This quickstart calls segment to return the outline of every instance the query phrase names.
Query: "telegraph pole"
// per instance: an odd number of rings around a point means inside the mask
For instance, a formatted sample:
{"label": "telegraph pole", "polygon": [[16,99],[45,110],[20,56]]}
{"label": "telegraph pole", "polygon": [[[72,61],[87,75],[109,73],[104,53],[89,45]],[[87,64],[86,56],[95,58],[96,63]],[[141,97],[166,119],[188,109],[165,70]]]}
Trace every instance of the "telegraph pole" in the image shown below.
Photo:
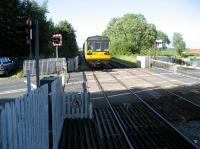
{"label": "telegraph pole", "polygon": [[36,66],[36,81],[37,87],[38,89],[40,85],[39,74],[39,33],[38,20],[35,20],[35,52]]}
{"label": "telegraph pole", "polygon": [[26,37],[29,39],[27,39],[29,46],[29,56],[31,59],[32,55],[32,17],[31,19],[30,15],[26,21],[26,24],[28,28],[29,35],[28,36],[30,37]]}
{"label": "telegraph pole", "polygon": [[29,45],[30,55],[30,59],[32,56],[32,28],[30,28],[30,36]]}

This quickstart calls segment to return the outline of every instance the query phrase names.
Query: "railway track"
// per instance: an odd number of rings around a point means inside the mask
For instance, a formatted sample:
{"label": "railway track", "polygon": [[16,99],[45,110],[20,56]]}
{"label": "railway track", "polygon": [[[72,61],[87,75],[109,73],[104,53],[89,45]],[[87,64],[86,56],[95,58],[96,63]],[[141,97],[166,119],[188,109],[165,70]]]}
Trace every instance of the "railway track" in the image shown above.
{"label": "railway track", "polygon": [[[168,120],[180,120],[178,121],[184,120],[186,121],[198,119],[200,118],[199,113],[200,115],[200,105],[197,104],[184,97],[181,96],[174,93],[168,89],[164,88],[156,83],[153,82],[144,78],[145,77],[136,76],[151,84],[160,88],[149,92],[141,92],[136,95],[138,95],[142,96],[140,97],[145,100]],[[136,75],[128,71],[126,71],[132,75]],[[157,94],[157,97],[154,96]],[[165,78],[161,78],[162,80]]]}
{"label": "railway track", "polygon": [[[109,102],[109,98],[101,85],[101,83],[98,79],[94,72],[93,73],[94,77],[98,85],[101,90],[106,101],[110,105],[104,109],[95,109],[95,118],[97,122],[98,127],[101,133],[101,138],[109,138],[109,136],[120,136],[122,143],[118,144],[126,144],[130,148],[153,148],[151,149],[160,148],[198,148],[194,144],[172,125],[163,117],[157,112],[144,100],[139,96],[132,91],[121,81],[111,74],[116,80],[128,90],[129,90],[134,97],[136,97],[140,104],[125,104],[124,106],[120,105],[113,105]],[[105,117],[100,119],[98,118],[101,117],[103,111]],[[103,140],[104,145],[107,144]],[[113,126],[117,124],[119,126]],[[117,127],[119,129],[113,129]],[[118,130],[118,132],[115,131]]]}
{"label": "railway track", "polygon": [[109,64],[111,69],[116,68],[129,68],[132,66],[127,65],[129,64],[123,63],[122,62],[112,59],[109,61]]}
{"label": "railway track", "polygon": [[104,147],[98,132],[96,126],[95,121],[90,119],[83,119],[85,120],[79,119],[66,119],[64,125],[64,127],[61,140],[59,149],[93,149],[104,149]]}
{"label": "railway track", "polygon": [[[181,86],[179,90],[172,91],[168,90],[171,92],[173,92],[173,94],[175,93],[176,95],[182,97],[180,98],[185,98],[183,99],[190,101],[188,102],[192,102],[192,104],[199,106],[200,106],[200,99],[199,101],[200,97],[199,99],[200,95],[199,97],[200,91],[199,89],[200,85],[200,79],[195,77],[192,77],[188,75],[177,74],[178,76],[186,78],[193,78],[191,79],[195,80],[196,84],[192,84],[191,86],[191,84],[187,85],[187,84],[183,86]],[[192,92],[193,93],[188,96],[185,94],[187,93],[191,90]],[[165,78],[167,77],[165,77],[158,76],[164,80],[168,81],[170,81]],[[179,85],[179,84],[172,82],[171,82],[172,84]],[[146,71],[145,71],[146,73],[151,74],[150,72]],[[183,97],[183,96],[187,96],[188,97]],[[190,88],[190,90],[187,89]],[[180,90],[182,91],[179,91]]]}
{"label": "railway track", "polygon": [[111,111],[112,111],[112,115],[113,115],[120,129],[120,130],[122,133],[126,141],[126,142],[131,149],[132,149],[134,148],[129,139],[128,135],[126,131],[123,127],[121,123],[119,117],[118,119],[117,114],[114,110],[110,102],[108,97],[105,92],[98,79],[94,72],[93,71],[93,75],[96,81],[97,81],[97,86],[98,84],[99,90],[100,88],[102,92],[105,99],[108,104]]}
{"label": "railway track", "polygon": [[[167,121],[172,120],[178,120],[176,119],[184,120],[182,119],[190,120],[186,115],[192,115],[188,112],[183,119],[181,116],[183,111],[179,111],[180,115],[175,112],[171,115],[167,115],[175,109],[168,109],[168,111],[158,111],[166,108],[166,104],[176,100],[172,99],[172,101],[167,101],[174,97],[181,103],[182,99],[178,99],[178,97],[174,95],[166,99],[166,97],[170,94],[162,90],[159,86],[152,90],[158,94],[165,93],[166,95],[160,103],[155,103],[155,101],[159,101],[160,99],[155,100],[154,95],[150,101],[149,94],[142,96],[141,93],[144,93],[148,90],[131,92],[129,88],[124,83],[120,84],[126,88],[134,98],[136,97],[139,102],[130,104],[126,103],[113,105],[110,101],[110,96],[107,95],[107,91],[101,86],[101,80],[98,80],[98,76],[93,72],[95,80],[99,85],[101,91],[106,102],[108,106],[103,108],[94,108],[94,120],[69,120],[67,121],[64,134],[66,139],[62,142],[63,149],[70,148],[80,148],[84,149],[93,148],[114,148],[125,149],[129,148],[144,149],[148,148],[156,149],[183,148],[198,148],[188,139],[172,125]],[[167,106],[170,107],[177,106],[177,102],[173,102],[175,103]],[[189,102],[184,101],[183,105],[178,106],[183,107]],[[74,78],[75,82],[79,82],[78,76]],[[115,80],[120,81],[117,77]],[[190,107],[189,105],[190,110],[193,111]],[[194,114],[196,112],[191,112]]]}

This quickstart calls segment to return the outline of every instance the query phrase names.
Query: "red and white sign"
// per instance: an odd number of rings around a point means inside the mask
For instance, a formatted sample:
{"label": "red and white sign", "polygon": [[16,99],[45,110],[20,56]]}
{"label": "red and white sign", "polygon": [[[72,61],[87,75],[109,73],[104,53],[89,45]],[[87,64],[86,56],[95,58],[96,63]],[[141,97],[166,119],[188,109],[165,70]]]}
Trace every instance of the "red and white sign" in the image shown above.
{"label": "red and white sign", "polygon": [[62,35],[60,34],[54,34],[52,38],[53,38],[53,46],[62,46]]}

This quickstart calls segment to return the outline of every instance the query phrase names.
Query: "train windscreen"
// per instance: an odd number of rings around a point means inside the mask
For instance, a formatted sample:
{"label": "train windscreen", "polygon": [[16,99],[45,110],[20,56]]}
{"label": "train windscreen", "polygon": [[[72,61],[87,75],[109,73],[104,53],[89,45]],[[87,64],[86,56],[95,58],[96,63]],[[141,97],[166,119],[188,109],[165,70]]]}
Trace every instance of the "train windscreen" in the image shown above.
{"label": "train windscreen", "polygon": [[95,51],[108,51],[109,47],[109,41],[105,41],[107,40],[103,41],[88,41],[88,50]]}

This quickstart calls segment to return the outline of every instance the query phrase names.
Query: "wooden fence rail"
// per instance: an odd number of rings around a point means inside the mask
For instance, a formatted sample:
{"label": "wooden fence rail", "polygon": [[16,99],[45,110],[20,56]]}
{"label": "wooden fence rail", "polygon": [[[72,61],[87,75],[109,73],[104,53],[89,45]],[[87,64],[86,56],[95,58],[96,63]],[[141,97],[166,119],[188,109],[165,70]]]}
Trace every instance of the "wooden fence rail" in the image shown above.
{"label": "wooden fence rail", "polygon": [[[92,104],[89,99],[89,95],[87,92],[77,93],[70,93],[65,94],[62,84],[62,78],[56,78],[50,85],[46,84],[37,89],[22,97],[17,98],[12,102],[7,102],[4,106],[0,106],[0,149],[47,149],[51,148],[54,149],[58,149],[64,121],[65,118],[92,118]],[[51,145],[50,140],[51,136],[49,130],[51,129],[50,124],[52,124],[52,134],[53,140]],[[49,94],[49,85],[51,91]]]}
{"label": "wooden fence rail", "polygon": [[64,106],[63,102],[64,96],[64,91],[62,86],[62,82],[61,78],[60,78],[51,83],[51,94],[50,92],[51,97],[52,119],[52,125],[53,143],[53,149],[57,149],[59,148],[59,144],[61,135],[64,122]]}
{"label": "wooden fence rail", "polygon": [[[12,102],[4,104],[5,106],[0,107],[0,149],[50,149],[49,130],[50,126],[49,121],[49,106],[51,106],[51,118],[50,118],[52,126],[53,145],[52,148],[54,149],[58,149],[63,125],[64,121],[64,93],[62,85],[62,81],[61,78],[57,78],[50,84],[51,91],[49,95],[49,89],[47,84],[46,84],[24,96],[16,99]],[[49,105],[49,99],[52,102]]]}
{"label": "wooden fence rail", "polygon": [[21,97],[17,98],[14,102],[6,103],[4,107],[2,109],[1,107],[0,116],[0,148],[3,149],[49,149],[48,130],[48,87],[49,86],[45,85],[41,87],[40,88],[33,91],[26,96]]}
{"label": "wooden fence rail", "polygon": [[[63,70],[64,69],[62,68],[67,69],[67,63],[65,58],[57,58],[59,59],[54,58],[50,58],[48,59],[40,59],[39,64],[40,73],[41,75],[46,74],[52,74],[57,72],[57,71],[59,72]],[[23,63],[23,70],[26,77],[26,70],[30,70],[31,71],[31,75],[33,75],[33,77],[36,73],[35,60],[25,60]]]}
{"label": "wooden fence rail", "polygon": [[92,118],[92,104],[89,100],[88,93],[86,92],[82,92],[80,93],[68,93],[65,95],[65,99],[64,103],[65,107],[65,118],[70,118],[74,119],[81,118],[79,119],[86,118]]}

